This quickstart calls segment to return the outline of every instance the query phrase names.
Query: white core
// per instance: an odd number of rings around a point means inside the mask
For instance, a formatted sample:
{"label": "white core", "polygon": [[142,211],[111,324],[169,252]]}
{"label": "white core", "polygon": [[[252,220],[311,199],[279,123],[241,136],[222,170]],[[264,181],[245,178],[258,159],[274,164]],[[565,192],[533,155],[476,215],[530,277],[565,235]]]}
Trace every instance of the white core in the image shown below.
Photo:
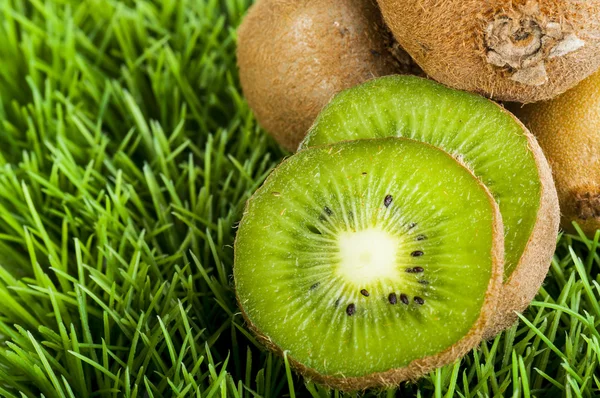
{"label": "white core", "polygon": [[374,280],[380,280],[388,278],[395,279],[397,276],[397,270],[396,255],[398,240],[386,232],[376,229],[369,229],[355,232],[344,232],[338,238],[338,242],[340,257],[340,261],[336,273],[345,280],[358,286],[363,286]]}

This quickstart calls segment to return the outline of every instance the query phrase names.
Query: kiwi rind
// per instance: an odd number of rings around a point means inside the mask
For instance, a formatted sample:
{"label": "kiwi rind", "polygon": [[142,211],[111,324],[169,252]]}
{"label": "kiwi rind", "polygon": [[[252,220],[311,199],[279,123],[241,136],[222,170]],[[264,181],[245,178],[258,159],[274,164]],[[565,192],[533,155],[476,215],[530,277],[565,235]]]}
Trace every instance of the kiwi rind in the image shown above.
{"label": "kiwi rind", "polygon": [[[250,8],[238,31],[237,57],[241,83],[244,94],[260,125],[281,145],[289,151],[294,151],[321,109],[335,93],[375,77],[397,73],[407,72],[414,67],[407,55],[390,41],[390,36],[377,7],[372,0],[260,0]],[[399,54],[405,55],[401,60]]]}
{"label": "kiwi rind", "polygon": [[[523,312],[529,305],[539,290],[547,274],[556,245],[556,239],[559,227],[560,213],[557,194],[550,167],[536,139],[523,124],[519,119],[500,105],[492,101],[487,101],[503,113],[509,116],[520,128],[522,135],[526,138],[528,150],[532,153],[540,183],[540,200],[536,220],[523,250],[516,265],[510,275],[506,275],[502,289],[502,298],[485,333],[485,338],[491,338],[514,324],[518,319],[517,312]],[[299,150],[309,147],[313,132],[324,116],[319,116],[306,138],[300,145]],[[379,80],[391,79],[414,80],[425,80],[414,76],[402,76],[400,77],[384,77]],[[463,158],[460,153],[455,155],[457,160],[468,167],[468,159]]]}
{"label": "kiwi rind", "polygon": [[[361,377],[350,377],[323,375],[297,361],[293,356],[287,355],[287,359],[292,367],[307,378],[324,385],[345,391],[361,390],[372,387],[394,386],[404,381],[415,380],[434,369],[448,364],[463,356],[480,343],[496,311],[497,304],[500,298],[503,275],[504,253],[504,236],[502,220],[498,205],[487,187],[479,181],[481,189],[486,193],[493,216],[493,238],[491,250],[492,268],[485,298],[478,317],[469,331],[463,338],[438,354],[415,360],[404,367],[376,373]],[[284,356],[283,350],[278,346],[255,325],[245,311],[238,294],[236,279],[236,299],[242,315],[248,327],[256,336],[258,341],[268,349],[279,355]],[[375,141],[385,145],[389,141],[407,141],[418,142],[408,138],[391,137],[364,141]],[[463,167],[474,179],[478,181],[471,171],[447,153],[441,151]],[[307,149],[306,151],[316,150],[324,148],[335,148],[338,144],[333,144]],[[276,168],[254,195],[260,194],[261,190],[274,175]],[[238,251],[236,250],[238,242],[237,237],[234,246],[234,265],[237,261]],[[246,202],[244,214],[248,211],[252,198]],[[426,143],[418,143],[422,145],[436,148]],[[289,161],[288,157],[278,168]],[[243,218],[239,225],[243,225]]]}
{"label": "kiwi rind", "polygon": [[[600,29],[600,1],[557,0],[527,1],[489,0],[452,0],[441,2],[434,0],[378,0],[384,19],[401,45],[429,76],[451,87],[476,92],[497,100],[527,103],[550,99],[573,87],[600,67],[600,37],[596,34]],[[527,32],[526,40],[541,32],[540,44],[527,59],[522,52],[524,46],[516,45],[516,52],[499,56],[489,38],[495,24],[504,20],[522,24],[522,31]],[[500,42],[508,45],[498,52],[510,51],[512,41],[520,41],[509,35]],[[530,32],[528,26],[534,26]]]}

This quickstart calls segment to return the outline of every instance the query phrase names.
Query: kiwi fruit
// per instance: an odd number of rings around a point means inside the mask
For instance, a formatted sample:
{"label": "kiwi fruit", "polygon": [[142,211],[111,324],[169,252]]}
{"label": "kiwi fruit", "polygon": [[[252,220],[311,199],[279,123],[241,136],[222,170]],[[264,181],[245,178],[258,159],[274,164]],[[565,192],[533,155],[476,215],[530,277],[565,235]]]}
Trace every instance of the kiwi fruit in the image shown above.
{"label": "kiwi fruit", "polygon": [[574,232],[572,222],[576,221],[584,232],[591,236],[600,228],[600,72],[596,72],[573,89],[552,100],[514,108],[514,112],[523,121],[536,137],[552,168],[562,214],[562,228]]}
{"label": "kiwi fruit", "polygon": [[342,390],[353,390],[382,385],[393,385],[407,379],[414,379],[434,368],[452,362],[477,345],[495,308],[502,282],[503,234],[500,212],[488,189],[466,168],[445,152],[421,142],[400,137],[339,143],[303,151],[292,156],[277,167],[248,202],[235,241],[234,277],[238,303],[249,326],[267,347],[281,354],[285,353],[294,367],[313,380]]}
{"label": "kiwi fruit", "polygon": [[237,58],[241,83],[244,94],[260,125],[286,149],[294,151],[319,112],[335,93],[375,77],[410,71],[414,66],[409,56],[391,40],[391,36],[385,27],[376,4],[370,0],[260,0],[251,7],[238,31]]}
{"label": "kiwi fruit", "polygon": [[322,145],[339,141],[396,136],[405,137],[429,143],[446,151],[470,168],[490,190],[498,202],[503,219],[505,235],[505,257],[503,294],[493,321],[489,326],[485,337],[491,337],[514,323],[517,319],[516,311],[522,312],[529,304],[539,289],[547,273],[555,247],[560,217],[556,192],[549,167],[535,139],[513,115],[495,103],[480,96],[448,88],[432,81],[412,76],[390,76],[373,80],[340,93],[324,108],[300,148]]}
{"label": "kiwi fruit", "polygon": [[384,19],[400,44],[424,70],[432,78],[449,86],[482,94],[497,100],[526,103],[549,99],[573,87],[600,67],[600,0],[448,0],[441,2],[437,0],[378,0]]}

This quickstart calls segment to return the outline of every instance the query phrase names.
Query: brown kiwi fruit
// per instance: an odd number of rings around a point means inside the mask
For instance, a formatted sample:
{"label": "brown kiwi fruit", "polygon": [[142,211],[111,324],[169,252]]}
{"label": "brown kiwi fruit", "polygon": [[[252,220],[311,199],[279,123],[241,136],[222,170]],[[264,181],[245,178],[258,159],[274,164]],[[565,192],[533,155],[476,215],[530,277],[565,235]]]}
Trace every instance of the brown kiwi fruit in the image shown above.
{"label": "brown kiwi fruit", "polygon": [[562,217],[562,227],[570,232],[574,230],[572,223],[575,220],[586,234],[593,235],[600,227],[600,70],[585,80],[573,89],[552,100],[513,108],[515,112],[537,137],[539,143],[551,166],[558,193]]}
{"label": "brown kiwi fruit", "polygon": [[600,0],[445,0],[378,0],[385,20],[398,41],[429,76],[449,86],[479,93],[497,100],[526,103],[549,99],[573,87],[600,67]]}
{"label": "brown kiwi fruit", "polygon": [[395,44],[391,35],[384,25],[377,7],[373,0],[261,0],[254,4],[238,30],[238,43],[237,56],[241,83],[244,94],[260,125],[288,150],[294,151],[321,109],[335,93],[375,77],[410,71],[415,68],[409,56]]}

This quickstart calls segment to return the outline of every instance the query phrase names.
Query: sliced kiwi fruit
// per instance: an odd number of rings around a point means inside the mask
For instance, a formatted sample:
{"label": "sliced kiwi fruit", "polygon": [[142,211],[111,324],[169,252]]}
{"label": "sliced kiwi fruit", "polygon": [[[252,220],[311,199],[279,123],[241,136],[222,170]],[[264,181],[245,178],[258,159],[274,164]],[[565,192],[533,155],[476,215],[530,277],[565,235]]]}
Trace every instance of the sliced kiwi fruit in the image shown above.
{"label": "sliced kiwi fruit", "polygon": [[451,89],[429,80],[412,76],[390,76],[371,81],[338,94],[319,115],[300,148],[316,146],[340,141],[395,136],[406,137],[432,144],[450,153],[473,171],[490,190],[499,204],[504,223],[506,256],[503,299],[485,336],[492,337],[518,320],[515,311],[524,311],[539,289],[547,273],[555,247],[560,216],[556,191],[548,164],[536,140],[514,116],[495,103],[477,95]]}
{"label": "sliced kiwi fruit", "polygon": [[346,390],[396,384],[403,380],[416,378],[434,368],[452,362],[478,344],[495,308],[502,282],[503,250],[503,229],[498,207],[487,188],[466,168],[445,152],[425,143],[403,138],[388,138],[339,143],[303,151],[290,157],[277,168],[248,202],[236,237],[234,275],[238,303],[249,326],[266,346],[282,355],[284,351],[294,367],[315,381]]}

